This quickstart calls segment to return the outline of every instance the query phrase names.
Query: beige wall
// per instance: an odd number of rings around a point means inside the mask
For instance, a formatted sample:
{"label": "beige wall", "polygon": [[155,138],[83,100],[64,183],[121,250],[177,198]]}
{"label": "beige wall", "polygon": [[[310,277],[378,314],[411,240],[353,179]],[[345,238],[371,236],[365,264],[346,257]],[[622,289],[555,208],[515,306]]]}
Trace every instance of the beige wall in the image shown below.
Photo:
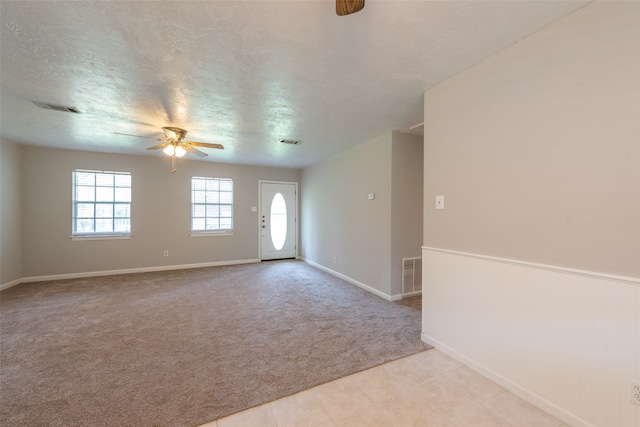
{"label": "beige wall", "polygon": [[[506,50],[435,87],[425,94],[425,174],[423,338],[467,363],[574,426],[633,427],[640,425],[640,408],[629,402],[629,381],[640,377],[640,2],[594,2]],[[445,210],[434,210],[435,195],[445,195]]]}
{"label": "beige wall", "polygon": [[402,258],[421,257],[423,205],[423,137],[393,131],[392,136],[392,186],[391,209],[391,295],[402,294]]}
{"label": "beige wall", "polygon": [[[301,220],[302,245],[301,257],[362,283],[387,295],[391,295],[390,277],[391,155],[391,134],[386,134],[334,156],[316,165],[304,169],[302,175]],[[368,200],[368,193],[375,193],[375,200]]]}
{"label": "beige wall", "polygon": [[[620,275],[640,277],[640,44],[637,3],[608,2],[595,4],[517,45],[428,91],[425,98],[425,167],[428,171],[425,182],[425,220],[424,241],[426,245]],[[432,208],[437,194],[445,195],[445,210],[437,211]]]}
{"label": "beige wall", "polygon": [[8,141],[0,140],[0,286],[8,284],[22,278],[22,244],[21,240],[22,220],[22,190],[21,175],[22,155],[20,146]]}
{"label": "beige wall", "polygon": [[[25,197],[21,204],[12,204],[14,216],[3,215],[3,221],[12,221],[11,243],[2,245],[14,249],[2,257],[3,263],[11,266],[14,272],[10,279],[3,278],[3,284],[11,280],[118,270],[153,268],[217,262],[252,260],[258,259],[258,215],[250,209],[258,204],[258,180],[267,180],[299,182],[301,170],[218,164],[178,159],[176,175],[171,175],[169,159],[162,157],[131,156],[53,149],[11,144],[11,167],[3,170],[3,183],[9,183],[4,174],[11,172],[20,185],[11,185],[12,192],[3,191],[3,199]],[[419,256],[421,230],[422,166],[422,140],[418,137],[391,132],[306,170],[304,184],[301,188],[300,231],[305,240],[299,253],[310,260],[369,286],[384,295],[398,297],[401,293],[401,257]],[[71,241],[71,173],[76,168],[103,170],[130,171],[132,175],[132,239]],[[233,236],[191,237],[189,232],[190,210],[190,178],[194,175],[229,177],[235,180],[235,230]],[[16,153],[22,153],[24,167],[19,168],[14,160]],[[375,193],[375,200],[367,200],[368,193]],[[169,250],[170,257],[163,257],[163,250]],[[8,240],[10,234],[3,234],[3,243]],[[20,221],[25,227],[12,227]]]}
{"label": "beige wall", "polygon": [[[387,298],[399,298],[401,294],[401,257],[420,256],[422,228],[422,138],[396,133],[388,133],[303,170],[302,181],[301,216],[302,244],[301,257],[372,289]],[[376,194],[373,200],[367,199],[370,193]]]}
{"label": "beige wall", "polygon": [[[169,159],[162,157],[130,156],[52,149],[24,146],[23,151],[23,276],[28,277],[165,266],[233,261],[254,260],[258,258],[258,225],[257,212],[251,212],[251,206],[258,206],[258,181],[262,179],[297,182],[301,171],[293,169],[240,166],[178,159],[176,175],[171,175]],[[72,171],[77,168],[103,170],[128,171],[132,173],[132,238],[127,240],[101,240],[71,241],[71,183]],[[190,237],[190,182],[191,176],[210,176],[234,179],[234,232],[232,236]],[[163,257],[163,250],[169,250],[169,257]]]}

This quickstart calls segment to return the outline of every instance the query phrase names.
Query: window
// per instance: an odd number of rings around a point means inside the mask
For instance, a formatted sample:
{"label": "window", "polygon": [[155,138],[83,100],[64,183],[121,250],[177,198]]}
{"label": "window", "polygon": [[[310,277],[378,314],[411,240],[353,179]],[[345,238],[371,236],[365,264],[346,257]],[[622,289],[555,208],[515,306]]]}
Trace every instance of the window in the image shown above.
{"label": "window", "polygon": [[77,237],[100,236],[130,236],[131,232],[131,175],[127,172],[95,171],[87,170],[74,170],[73,175],[73,215],[72,236]]}
{"label": "window", "polygon": [[198,233],[229,233],[233,231],[233,181],[230,179],[206,177],[192,177],[192,220],[191,231]]}

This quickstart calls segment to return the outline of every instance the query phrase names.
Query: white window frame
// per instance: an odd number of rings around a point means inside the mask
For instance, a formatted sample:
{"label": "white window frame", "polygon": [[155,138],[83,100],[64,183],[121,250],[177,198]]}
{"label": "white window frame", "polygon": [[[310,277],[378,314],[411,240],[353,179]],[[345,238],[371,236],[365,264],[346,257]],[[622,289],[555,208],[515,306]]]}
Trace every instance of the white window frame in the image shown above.
{"label": "white window frame", "polygon": [[[72,230],[71,239],[76,240],[105,239],[119,239],[131,237],[131,172],[125,172],[75,169],[72,175]],[[112,220],[112,230],[116,230],[116,221],[121,220],[128,220],[128,226],[125,230],[115,231],[95,231],[97,220]],[[78,231],[79,223],[82,219],[93,220],[93,231]],[[94,174],[93,183],[77,183],[77,174]],[[96,178],[101,175],[112,175],[113,179],[111,184],[101,185]],[[100,206],[111,208],[111,216],[101,216],[97,211]],[[124,207],[129,216],[117,216],[116,207]],[[81,194],[83,189],[90,195],[89,188],[93,188],[93,197]],[[93,210],[89,217],[85,211],[84,215],[79,212],[83,209]],[[119,183],[117,177],[129,177]],[[98,194],[103,193],[103,198]]]}
{"label": "white window frame", "polygon": [[[191,183],[191,233],[192,237],[214,235],[232,235],[234,228],[234,198],[233,179],[229,178],[206,177],[202,176],[192,176]],[[202,223],[204,220],[204,226],[197,226],[196,223]],[[227,224],[221,225],[222,219]]]}

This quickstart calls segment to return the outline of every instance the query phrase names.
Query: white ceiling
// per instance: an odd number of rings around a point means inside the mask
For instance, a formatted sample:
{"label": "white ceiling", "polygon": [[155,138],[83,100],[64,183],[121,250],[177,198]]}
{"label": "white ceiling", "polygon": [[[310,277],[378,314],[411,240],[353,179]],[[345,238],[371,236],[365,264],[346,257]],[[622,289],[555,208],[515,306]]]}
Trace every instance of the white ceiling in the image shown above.
{"label": "white ceiling", "polygon": [[[162,156],[161,152],[144,150],[158,142],[120,135],[113,132],[160,137],[160,126],[180,126],[190,131],[186,139],[224,144],[226,150],[207,150],[207,160],[230,163],[299,167],[309,166],[331,155],[391,130],[407,130],[423,121],[423,92],[449,77],[469,67],[584,5],[588,1],[400,1],[368,0],[363,11],[344,17],[336,16],[333,0],[303,1],[1,1],[0,6],[1,33],[0,90],[0,137],[17,143],[104,152]],[[38,108],[32,101],[76,107],[81,115]],[[280,139],[303,140],[301,145],[279,144]]]}

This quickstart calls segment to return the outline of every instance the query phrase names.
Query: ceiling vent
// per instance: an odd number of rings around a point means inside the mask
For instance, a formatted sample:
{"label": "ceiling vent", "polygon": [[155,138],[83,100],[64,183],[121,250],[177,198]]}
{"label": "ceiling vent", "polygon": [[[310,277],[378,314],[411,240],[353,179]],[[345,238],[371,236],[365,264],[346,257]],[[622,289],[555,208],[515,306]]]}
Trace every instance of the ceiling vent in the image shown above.
{"label": "ceiling vent", "polygon": [[285,144],[294,145],[298,145],[302,143],[303,142],[299,140],[281,139],[280,138],[279,142]]}
{"label": "ceiling vent", "polygon": [[74,113],[79,114],[80,112],[77,108],[53,104],[50,104],[41,102],[31,101],[40,108],[54,110],[58,111]]}

